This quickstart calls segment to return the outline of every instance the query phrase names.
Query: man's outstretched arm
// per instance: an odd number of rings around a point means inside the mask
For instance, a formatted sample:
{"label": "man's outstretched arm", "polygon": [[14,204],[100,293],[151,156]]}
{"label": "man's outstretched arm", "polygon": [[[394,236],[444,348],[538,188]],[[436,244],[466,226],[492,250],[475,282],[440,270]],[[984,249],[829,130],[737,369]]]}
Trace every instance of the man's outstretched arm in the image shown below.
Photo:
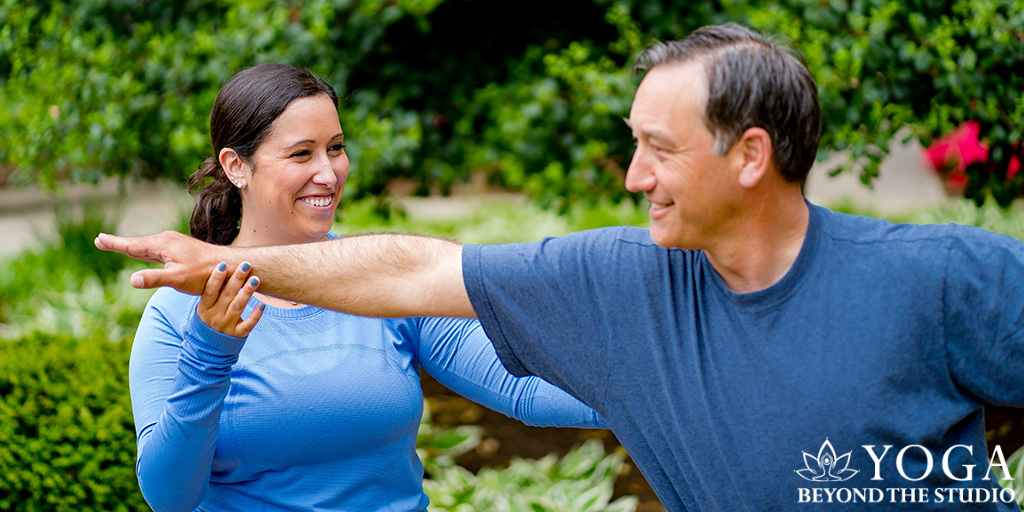
{"label": "man's outstretched arm", "polygon": [[297,245],[250,248],[233,248],[208,244],[175,232],[167,231],[157,235],[127,238],[101,233],[94,242],[99,249],[120,252],[137,259],[164,264],[164,268],[141,270],[132,275],[131,282],[135,288],[153,288],[167,286],[195,295],[201,293],[212,268],[223,260],[231,269],[246,260],[253,265],[252,273],[260,278],[259,291],[276,297],[363,316],[389,317],[434,316],[475,317],[462,277],[462,246],[455,242],[413,235],[384,234],[348,237],[338,240]]}

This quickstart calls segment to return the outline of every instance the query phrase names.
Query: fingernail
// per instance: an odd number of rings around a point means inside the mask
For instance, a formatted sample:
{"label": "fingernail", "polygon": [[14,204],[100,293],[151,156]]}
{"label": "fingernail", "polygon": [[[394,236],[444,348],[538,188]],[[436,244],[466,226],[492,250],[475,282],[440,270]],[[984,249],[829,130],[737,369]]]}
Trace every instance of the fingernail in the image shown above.
{"label": "fingernail", "polygon": [[264,311],[266,308],[266,304],[262,304],[259,306],[259,310],[261,311]]}
{"label": "fingernail", "polygon": [[130,283],[132,287],[137,288],[142,288],[144,285],[144,279],[141,275],[133,274],[130,278]]}
{"label": "fingernail", "polygon": [[252,278],[251,278],[249,282],[250,286],[255,287],[259,284],[258,278],[254,277]]}
{"label": "fingernail", "polygon": [[226,270],[226,264],[225,262],[221,262],[217,267],[217,271],[218,271],[222,272]]}
{"label": "fingernail", "polygon": [[248,271],[251,267],[251,265],[247,262],[243,262],[241,265],[241,270],[244,272]]}

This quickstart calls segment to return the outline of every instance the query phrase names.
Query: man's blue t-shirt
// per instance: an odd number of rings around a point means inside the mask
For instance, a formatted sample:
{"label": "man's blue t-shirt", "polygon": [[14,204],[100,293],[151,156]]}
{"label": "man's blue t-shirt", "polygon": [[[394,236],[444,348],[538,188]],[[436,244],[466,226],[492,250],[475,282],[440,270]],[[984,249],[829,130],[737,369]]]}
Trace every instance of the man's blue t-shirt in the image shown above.
{"label": "man's blue t-shirt", "polygon": [[996,482],[1004,469],[990,471],[983,424],[982,404],[1024,405],[1024,243],[971,227],[906,225],[836,213],[809,204],[810,222],[801,252],[786,276],[765,290],[741,294],[730,291],[702,252],[660,248],[651,241],[648,230],[622,227],[593,230],[527,244],[464,247],[463,265],[467,290],[477,314],[505,364],[513,374],[536,374],[574,394],[602,415],[669,510],[792,510],[797,509],[1016,510]]}

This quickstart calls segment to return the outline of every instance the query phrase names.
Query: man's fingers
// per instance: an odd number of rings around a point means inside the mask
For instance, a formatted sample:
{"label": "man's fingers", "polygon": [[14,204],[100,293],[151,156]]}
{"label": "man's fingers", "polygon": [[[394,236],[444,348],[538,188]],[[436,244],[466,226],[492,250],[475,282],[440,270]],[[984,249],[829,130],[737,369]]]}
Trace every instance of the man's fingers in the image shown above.
{"label": "man's fingers", "polygon": [[94,245],[101,250],[119,252],[134,258],[150,262],[163,263],[163,261],[156,252],[152,251],[154,244],[154,235],[130,238],[121,237],[104,233],[100,233],[94,240]]}
{"label": "man's fingers", "polygon": [[117,251],[117,247],[123,246],[123,238],[104,233],[100,233],[94,240],[94,244],[98,249],[106,251]]}
{"label": "man's fingers", "polygon": [[191,295],[201,295],[203,289],[202,286],[196,287],[175,268],[164,268],[162,269],[146,269],[137,271],[130,276],[130,283],[132,287],[139,289],[152,289],[166,286],[171,287],[183,293]]}
{"label": "man's fingers", "polygon": [[[135,272],[131,279],[132,286],[138,288],[154,288],[162,286],[170,286],[184,293],[195,295],[201,295],[210,276],[210,270],[219,261],[230,261],[228,248],[205,243],[174,231],[165,231],[159,234],[135,237],[123,237],[102,233],[95,238],[94,243],[98,249],[119,252],[140,260],[163,264],[166,269]],[[237,292],[237,286],[232,293]]]}

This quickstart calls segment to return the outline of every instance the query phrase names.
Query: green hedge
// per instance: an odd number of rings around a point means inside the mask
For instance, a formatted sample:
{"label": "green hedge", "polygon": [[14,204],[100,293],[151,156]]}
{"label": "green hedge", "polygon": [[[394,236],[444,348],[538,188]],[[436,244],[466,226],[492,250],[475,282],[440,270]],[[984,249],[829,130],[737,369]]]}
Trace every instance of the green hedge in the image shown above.
{"label": "green hedge", "polygon": [[638,51],[652,41],[678,38],[704,24],[733,20],[792,39],[803,52],[819,84],[825,121],[822,158],[832,151],[847,151],[851,168],[870,181],[894,138],[919,138],[925,143],[969,119],[980,122],[982,139],[992,147],[991,163],[973,168],[968,192],[977,198],[992,194],[1004,204],[1024,191],[1024,173],[1008,180],[1005,173],[1024,128],[1024,0],[786,0],[768,3],[745,0],[587,0],[495,2],[484,0],[311,0],[306,2],[186,0],[79,0],[71,2],[0,0],[0,176],[14,169],[13,183],[95,181],[106,175],[183,179],[208,155],[207,118],[218,88],[237,68],[274,60],[307,67],[327,78],[343,95],[342,116],[354,169],[347,194],[380,197],[397,177],[411,182],[417,192],[444,191],[476,174],[497,185],[526,191],[546,205],[566,208],[575,201],[625,200],[622,181],[632,150],[630,135],[619,119],[627,114],[635,84],[626,70]]}
{"label": "green hedge", "polygon": [[737,18],[765,31],[782,34],[793,40],[805,55],[818,84],[824,117],[823,150],[849,152],[850,162],[844,167],[861,171],[864,182],[877,175],[879,163],[886,156],[891,141],[916,138],[926,145],[969,119],[980,123],[980,139],[989,146],[989,161],[967,169],[968,185],[965,195],[980,203],[991,195],[1003,206],[1024,194],[1024,172],[1010,178],[1007,171],[1014,157],[1024,160],[1024,69],[1024,0],[875,0],[825,3],[815,0],[785,0],[755,9],[747,9],[747,2],[728,2]]}
{"label": "green hedge", "polygon": [[39,334],[11,341],[0,341],[0,452],[0,509],[13,512],[102,510],[107,511],[149,510],[138,490],[135,474],[135,437],[127,381],[127,366],[131,344],[126,340],[109,341],[100,337],[81,339],[65,336]]}

